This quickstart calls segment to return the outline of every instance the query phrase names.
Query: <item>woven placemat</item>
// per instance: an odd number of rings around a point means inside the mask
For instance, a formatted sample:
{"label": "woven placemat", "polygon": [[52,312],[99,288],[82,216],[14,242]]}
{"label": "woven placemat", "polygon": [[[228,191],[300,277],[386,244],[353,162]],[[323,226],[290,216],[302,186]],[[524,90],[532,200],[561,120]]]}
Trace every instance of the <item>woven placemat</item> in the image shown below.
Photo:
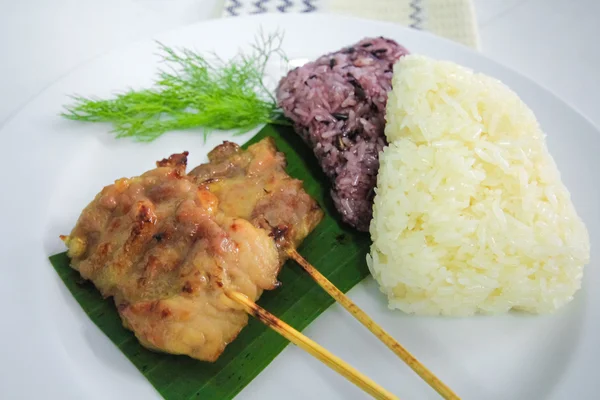
{"label": "woven placemat", "polygon": [[233,17],[241,15],[269,13],[300,13],[327,12],[351,15],[371,19],[395,22],[416,29],[425,30],[479,50],[479,37],[473,4],[471,0],[224,0],[222,17]]}

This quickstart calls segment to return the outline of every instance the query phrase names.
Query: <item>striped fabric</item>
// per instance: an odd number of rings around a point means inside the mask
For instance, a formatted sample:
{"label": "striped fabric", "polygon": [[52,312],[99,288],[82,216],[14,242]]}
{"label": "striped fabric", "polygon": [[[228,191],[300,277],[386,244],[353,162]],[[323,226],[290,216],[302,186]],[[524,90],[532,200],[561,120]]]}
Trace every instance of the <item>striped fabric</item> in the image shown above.
{"label": "striped fabric", "polygon": [[223,13],[223,16],[227,17],[252,14],[257,14],[271,12],[289,13],[296,12],[305,13],[317,11],[322,0],[256,0],[252,1],[242,0],[226,0]]}
{"label": "striped fabric", "polygon": [[232,17],[242,15],[266,13],[293,13],[328,12],[352,15],[372,19],[395,22],[416,29],[425,30],[477,49],[479,48],[479,38],[472,0],[224,0],[223,17]]}

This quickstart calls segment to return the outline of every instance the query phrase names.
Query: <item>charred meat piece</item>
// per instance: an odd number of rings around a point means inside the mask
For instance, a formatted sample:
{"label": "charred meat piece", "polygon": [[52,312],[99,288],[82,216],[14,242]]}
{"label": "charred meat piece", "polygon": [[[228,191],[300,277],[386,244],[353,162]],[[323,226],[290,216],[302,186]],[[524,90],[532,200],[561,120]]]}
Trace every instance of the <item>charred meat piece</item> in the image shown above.
{"label": "charred meat piece", "polygon": [[394,63],[409,51],[392,40],[380,37],[364,39],[353,45],[323,56],[289,72],[280,82],[277,91],[277,100],[285,115],[294,122],[295,130],[313,150],[323,170],[332,181],[331,194],[337,209],[344,221],[362,231],[367,231],[372,215],[373,190],[379,165],[378,155],[386,144],[384,132],[387,93],[391,88],[392,68]]}
{"label": "charred meat piece", "polygon": [[226,141],[209,153],[209,163],[201,165],[190,172],[197,184],[210,190],[219,200],[219,207],[228,216],[247,219],[255,225],[268,231],[275,238],[279,248],[283,250],[289,246],[297,247],[304,238],[313,230],[323,217],[323,212],[315,201],[305,192],[301,181],[290,177],[285,171],[286,162],[283,153],[277,151],[273,138],[266,138],[243,151],[238,145]]}
{"label": "charred meat piece", "polygon": [[[284,260],[281,245],[270,226],[266,227],[245,215],[224,212],[219,197],[226,198],[205,185],[197,185],[197,178],[186,174],[187,153],[181,153],[158,162],[156,168],[131,179],[123,178],[104,188],[83,211],[70,235],[64,238],[73,268],[79,271],[82,277],[92,281],[104,297],[113,297],[124,325],[133,331],[142,344],[151,349],[176,354],[185,354],[201,360],[214,361],[247,323],[248,318],[245,312],[224,294],[226,290],[241,292],[254,301],[265,291],[278,287],[277,275]],[[299,184],[297,194],[306,198],[309,205],[305,214],[298,210],[294,218],[277,220],[283,224],[289,223],[288,230],[294,234],[287,237],[285,245],[290,246],[300,242],[314,228],[321,218],[317,211],[311,211],[315,204]],[[212,152],[211,157],[222,162],[232,155],[228,150],[222,159],[217,155],[229,146],[241,156],[245,153],[236,146],[226,145]],[[291,178],[279,174],[271,176],[273,180]],[[223,184],[230,178],[221,177]],[[252,209],[262,210],[255,204]]]}

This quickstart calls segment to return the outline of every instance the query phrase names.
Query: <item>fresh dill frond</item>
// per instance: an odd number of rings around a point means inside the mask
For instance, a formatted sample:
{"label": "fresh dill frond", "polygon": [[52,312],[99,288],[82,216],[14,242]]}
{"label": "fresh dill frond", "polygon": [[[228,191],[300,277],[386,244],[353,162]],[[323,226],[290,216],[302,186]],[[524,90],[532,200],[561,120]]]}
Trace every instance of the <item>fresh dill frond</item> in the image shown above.
{"label": "fresh dill frond", "polygon": [[149,89],[133,90],[118,94],[112,99],[99,99],[91,97],[72,96],[74,103],[66,107],[61,116],[78,121],[101,122],[113,123],[116,137],[130,137],[140,141],[151,141],[168,131],[195,128],[202,128],[205,137],[214,130],[232,130],[239,134],[247,132],[261,124],[270,123],[282,123],[281,112],[273,95],[263,82],[266,67],[272,56],[277,55],[283,60],[287,59],[281,47],[284,35],[279,32],[267,35],[260,30],[249,53],[241,52],[234,58],[225,62],[215,54],[208,55],[215,60],[210,63],[208,58],[189,49],[178,50],[158,42],[162,61],[166,63],[168,68],[159,72],[153,86]]}

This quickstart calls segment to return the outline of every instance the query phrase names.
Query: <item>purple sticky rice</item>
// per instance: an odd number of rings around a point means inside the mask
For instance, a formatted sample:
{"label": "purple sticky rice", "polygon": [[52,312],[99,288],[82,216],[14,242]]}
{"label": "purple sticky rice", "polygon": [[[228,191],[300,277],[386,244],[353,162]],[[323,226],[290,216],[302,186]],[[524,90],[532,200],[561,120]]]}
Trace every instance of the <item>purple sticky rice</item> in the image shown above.
{"label": "purple sticky rice", "polygon": [[292,120],[296,131],[313,150],[323,170],[332,181],[331,195],[336,208],[345,222],[362,231],[368,231],[372,213],[372,203],[379,164],[378,155],[386,144],[384,133],[387,93],[391,89],[392,67],[399,58],[410,52],[393,40],[380,37],[364,39],[354,45],[323,56],[289,72],[280,82],[277,91],[277,100],[285,115]]}

